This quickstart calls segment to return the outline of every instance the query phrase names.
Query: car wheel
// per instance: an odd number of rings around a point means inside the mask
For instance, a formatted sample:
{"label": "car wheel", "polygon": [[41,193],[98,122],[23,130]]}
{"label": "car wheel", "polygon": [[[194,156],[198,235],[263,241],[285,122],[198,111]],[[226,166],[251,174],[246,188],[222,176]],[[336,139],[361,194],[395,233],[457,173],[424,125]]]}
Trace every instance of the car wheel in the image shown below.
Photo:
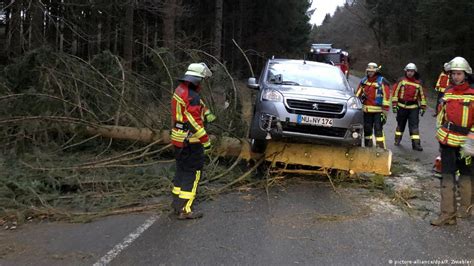
{"label": "car wheel", "polygon": [[267,143],[267,141],[265,140],[255,139],[251,139],[251,151],[255,153],[264,153],[266,149]]}

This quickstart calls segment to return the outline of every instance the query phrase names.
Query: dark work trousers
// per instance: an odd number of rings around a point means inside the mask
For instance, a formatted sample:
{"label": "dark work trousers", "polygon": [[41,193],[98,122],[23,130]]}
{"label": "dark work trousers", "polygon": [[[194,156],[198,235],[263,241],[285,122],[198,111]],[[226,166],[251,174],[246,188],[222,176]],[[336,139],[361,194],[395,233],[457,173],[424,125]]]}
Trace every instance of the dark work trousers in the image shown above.
{"label": "dark work trousers", "polygon": [[437,115],[438,111],[438,107],[441,102],[441,101],[444,96],[444,92],[438,92],[437,97],[437,99],[435,107],[435,112]]}
{"label": "dark work trousers", "polygon": [[396,118],[397,122],[396,137],[399,133],[400,140],[405,130],[407,122],[408,122],[410,136],[414,139],[419,139],[419,108],[410,109],[400,108],[399,108],[397,113],[397,117]]}
{"label": "dark work trousers", "polygon": [[459,169],[460,175],[465,175],[474,178],[474,164],[472,161],[472,156],[471,159],[461,158],[460,149],[459,147],[452,147],[445,145],[441,145],[441,152],[442,174],[449,174],[454,176]]}
{"label": "dark work trousers", "polygon": [[175,147],[176,173],[173,182],[173,200],[172,207],[178,212],[192,212],[191,207],[196,195],[197,187],[200,180],[205,158],[203,147],[201,143],[186,143],[184,148]]}
{"label": "dark work trousers", "polygon": [[382,113],[374,113],[364,112],[364,128],[365,142],[366,146],[372,146],[372,137],[375,132],[376,141],[378,147],[384,148],[384,142],[383,125],[381,119]]}

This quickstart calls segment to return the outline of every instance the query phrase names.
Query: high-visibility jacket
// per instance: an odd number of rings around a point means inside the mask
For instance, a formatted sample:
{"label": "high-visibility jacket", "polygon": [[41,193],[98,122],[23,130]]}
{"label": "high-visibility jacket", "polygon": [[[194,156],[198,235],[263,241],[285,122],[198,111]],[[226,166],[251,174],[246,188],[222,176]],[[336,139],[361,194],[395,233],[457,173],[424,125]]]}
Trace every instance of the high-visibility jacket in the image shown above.
{"label": "high-visibility jacket", "polygon": [[442,144],[457,147],[463,145],[469,133],[474,133],[474,87],[471,87],[467,82],[462,84],[448,87],[445,92],[440,108],[437,118],[437,139]]}
{"label": "high-visibility jacket", "polygon": [[444,93],[447,87],[448,88],[450,84],[449,78],[449,75],[444,72],[441,72],[436,83],[435,89],[436,91]]}
{"label": "high-visibility jacket", "polygon": [[211,112],[209,108],[207,106],[202,99],[200,99],[201,111],[201,117],[202,121],[206,121],[206,116],[211,114]]}
{"label": "high-visibility jacket", "polygon": [[390,108],[390,89],[387,83],[383,77],[379,75],[370,78],[368,77],[363,78],[360,82],[356,92],[356,96],[360,98],[363,104],[363,111],[367,113],[379,113],[383,111],[388,111]]}
{"label": "high-visibility jacket", "polygon": [[209,137],[204,127],[203,117],[205,112],[198,92],[190,88],[188,82],[181,82],[175,90],[171,103],[171,108],[173,127],[171,131],[171,138],[172,144],[178,147],[184,147],[184,142],[195,143],[201,143],[205,146],[210,145]]}
{"label": "high-visibility jacket", "polygon": [[419,107],[426,108],[426,100],[421,83],[419,80],[412,78],[405,77],[394,85],[392,100],[392,106],[396,107],[396,106],[407,109],[414,109]]}

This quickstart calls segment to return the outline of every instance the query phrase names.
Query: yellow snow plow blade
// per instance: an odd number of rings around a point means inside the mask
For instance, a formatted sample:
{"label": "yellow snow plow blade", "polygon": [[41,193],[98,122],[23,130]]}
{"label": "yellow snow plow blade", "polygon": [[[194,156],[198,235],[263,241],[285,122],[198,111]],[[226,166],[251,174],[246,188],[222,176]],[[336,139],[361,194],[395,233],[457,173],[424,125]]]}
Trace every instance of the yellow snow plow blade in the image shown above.
{"label": "yellow snow plow blade", "polygon": [[276,162],[292,165],[299,165],[324,168],[329,169],[334,169],[347,171],[351,173],[375,173],[385,175],[390,175],[391,164],[392,160],[392,152],[388,150],[370,148],[354,147],[330,146],[311,144],[305,144],[278,142],[269,142],[265,154],[267,161]]}
{"label": "yellow snow plow blade", "polygon": [[[346,171],[352,174],[357,173],[375,173],[385,175],[391,175],[392,151],[372,148],[354,147],[330,146],[311,144],[305,144],[270,141],[267,146],[265,154],[265,159],[270,162],[275,163],[281,163],[285,165],[296,165],[311,167],[318,167],[326,170],[331,169]],[[218,153],[225,156],[239,156],[244,160],[257,159],[263,155],[251,153],[249,142],[236,139],[227,138],[222,140],[221,145],[218,145]],[[307,171],[303,170],[293,170],[296,173],[310,173],[313,171]],[[292,173],[292,169],[287,171]]]}

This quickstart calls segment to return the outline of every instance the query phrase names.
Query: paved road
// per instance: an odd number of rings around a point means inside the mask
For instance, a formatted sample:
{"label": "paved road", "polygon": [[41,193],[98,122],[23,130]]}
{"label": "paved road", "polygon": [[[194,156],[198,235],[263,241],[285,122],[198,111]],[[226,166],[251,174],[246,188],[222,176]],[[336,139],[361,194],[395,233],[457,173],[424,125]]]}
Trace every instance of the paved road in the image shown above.
{"label": "paved road", "polygon": [[[429,168],[432,167],[435,158],[438,154],[438,145],[435,139],[436,132],[435,129],[435,125],[434,110],[429,107],[426,113],[423,117],[420,117],[420,129],[421,143],[424,150],[423,152],[413,151],[411,146],[411,142],[408,130],[408,124],[405,130],[401,144],[402,145],[397,147],[393,145],[394,141],[396,126],[396,114],[390,113],[388,119],[387,123],[384,128],[384,132],[386,139],[387,148],[391,150],[394,154],[394,159],[397,160],[397,157],[403,157],[410,161],[415,160],[420,162],[424,166]],[[360,80],[359,77],[351,76],[349,80],[350,84],[356,89]]]}
{"label": "paved road", "polygon": [[[474,263],[474,244],[473,219],[461,221],[458,226],[437,228],[429,226],[428,220],[435,215],[432,209],[427,217],[412,216],[391,203],[390,199],[363,189],[340,188],[335,193],[326,181],[307,177],[288,179],[271,188],[268,194],[263,190],[255,189],[223,195],[213,201],[198,204],[206,214],[203,219],[196,221],[178,221],[163,214],[142,234],[129,234],[149,223],[154,214],[116,216],[85,224],[44,223],[24,226],[16,232],[0,231],[0,265],[90,265],[98,261],[110,250],[119,251],[108,257],[113,265],[148,265],[152,264],[175,265],[189,264],[196,265],[222,264],[281,265],[295,264],[312,265],[316,264],[359,265],[387,264],[403,260],[443,260]],[[395,127],[393,114],[389,119],[386,129],[388,147],[393,149],[395,162],[400,157],[406,158],[420,167],[430,168],[437,151],[437,144],[434,138],[434,120],[431,109],[421,121],[422,142],[425,152],[413,152],[407,135],[400,147],[392,147]],[[351,82],[357,82],[356,78],[351,78]]]}

